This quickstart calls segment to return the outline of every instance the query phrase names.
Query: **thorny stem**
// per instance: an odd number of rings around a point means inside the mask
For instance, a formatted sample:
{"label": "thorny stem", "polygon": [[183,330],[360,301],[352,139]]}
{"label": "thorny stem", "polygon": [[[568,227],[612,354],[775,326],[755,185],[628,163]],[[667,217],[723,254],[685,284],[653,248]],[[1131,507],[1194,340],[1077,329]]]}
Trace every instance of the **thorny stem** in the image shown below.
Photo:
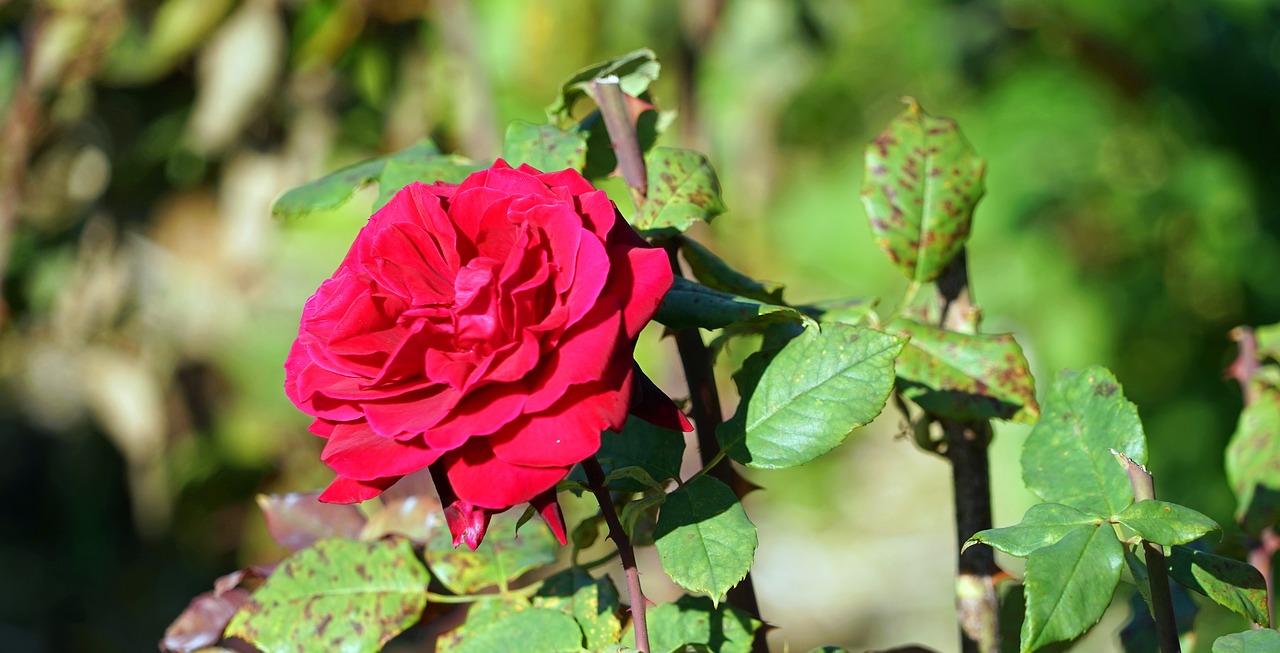
{"label": "thorny stem", "polygon": [[[1238,343],[1238,355],[1226,371],[1227,375],[1237,381],[1241,389],[1244,404],[1247,407],[1259,398],[1259,387],[1251,381],[1259,366],[1257,353],[1258,345],[1256,335],[1252,328],[1241,326],[1230,331],[1230,338]],[[1275,590],[1273,576],[1272,558],[1280,547],[1280,537],[1271,526],[1266,526],[1257,535],[1249,533],[1247,538],[1248,560],[1262,575],[1265,581],[1269,611],[1269,622],[1274,625],[1275,617]]]}
{"label": "thorny stem", "polygon": [[626,576],[636,648],[643,653],[649,653],[650,649],[645,612],[646,608],[646,601],[640,584],[639,573],[632,545],[619,519],[607,487],[604,471],[593,455],[581,462],[590,487],[600,506],[609,531],[609,537],[613,539],[619,554]]}
{"label": "thorny stem", "polygon": [[[1180,645],[1167,572],[1167,565],[1162,545],[1142,539],[1142,546],[1146,560],[1152,609],[1161,653],[1181,653]],[[1128,475],[1136,502],[1151,500],[1155,498],[1153,478],[1146,468],[1135,462],[1126,455],[1113,449],[1112,451]]]}
{"label": "thorny stem", "polygon": [[[701,460],[712,476],[726,483],[740,498],[755,487],[735,472],[729,462],[723,458],[714,432],[723,419],[710,353],[697,328],[676,331],[674,335],[690,393],[690,416],[695,424]],[[626,110],[625,98],[616,79],[602,78],[591,82],[592,94],[601,112],[623,176],[630,188],[637,207],[642,206],[648,191],[646,169],[634,127]],[[728,591],[726,599],[729,604],[759,618],[760,614],[752,577],[749,572],[740,583]],[[679,236],[665,243],[674,274],[683,275],[678,258]],[[752,653],[768,653],[766,627],[756,630]]]}
{"label": "thorny stem", "polygon": [[[993,433],[988,421],[968,422],[944,419],[940,422],[945,435],[946,455],[952,465],[955,517],[958,542],[963,543],[979,531],[993,528],[988,447]],[[961,648],[964,653],[996,653],[1000,650],[999,605],[994,581],[999,571],[995,563],[993,551],[988,547],[971,547],[959,554],[957,563],[956,596],[957,619],[960,627]],[[966,251],[962,248],[937,280],[937,299],[941,311],[940,327],[972,334],[977,331],[979,312],[972,300],[968,280]]]}

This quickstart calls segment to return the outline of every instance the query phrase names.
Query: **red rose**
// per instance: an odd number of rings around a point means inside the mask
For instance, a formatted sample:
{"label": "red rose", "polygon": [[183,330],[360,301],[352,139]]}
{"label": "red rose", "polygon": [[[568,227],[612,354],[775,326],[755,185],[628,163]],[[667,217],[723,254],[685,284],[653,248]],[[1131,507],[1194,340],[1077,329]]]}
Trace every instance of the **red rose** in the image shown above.
{"label": "red rose", "polygon": [[454,542],[478,546],[492,513],[531,501],[564,543],[564,528],[553,488],[575,464],[597,452],[602,429],[620,430],[632,406],[653,422],[688,429],[688,422],[633,364],[634,343],[673,281],[666,253],[647,245],[621,217],[613,203],[574,170],[545,174],[526,166],[513,170],[500,159],[492,168],[472,174],[461,185],[412,183],[371,217],[337,270],[304,305],[299,333],[285,364],[287,396],[302,410],[316,418],[309,430],[328,439],[321,458],[338,474],[320,500],[352,504],[375,496],[405,475],[428,467],[442,499]]}

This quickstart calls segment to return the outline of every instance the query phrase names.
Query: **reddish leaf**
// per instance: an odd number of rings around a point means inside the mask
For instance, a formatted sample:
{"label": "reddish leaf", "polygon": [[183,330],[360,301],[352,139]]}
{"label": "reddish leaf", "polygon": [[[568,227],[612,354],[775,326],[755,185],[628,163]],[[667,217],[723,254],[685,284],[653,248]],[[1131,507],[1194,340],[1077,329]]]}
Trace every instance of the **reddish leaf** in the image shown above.
{"label": "reddish leaf", "polygon": [[257,500],[266,518],[268,529],[273,539],[280,545],[293,551],[302,549],[321,539],[332,537],[357,539],[365,525],[365,518],[354,505],[329,504],[318,501],[319,492],[278,495],[258,495]]}
{"label": "reddish leaf", "polygon": [[189,653],[218,643],[222,638],[222,633],[234,614],[248,602],[250,594],[245,590],[236,588],[225,592],[211,591],[198,595],[166,630],[160,645],[161,650],[167,653]]}

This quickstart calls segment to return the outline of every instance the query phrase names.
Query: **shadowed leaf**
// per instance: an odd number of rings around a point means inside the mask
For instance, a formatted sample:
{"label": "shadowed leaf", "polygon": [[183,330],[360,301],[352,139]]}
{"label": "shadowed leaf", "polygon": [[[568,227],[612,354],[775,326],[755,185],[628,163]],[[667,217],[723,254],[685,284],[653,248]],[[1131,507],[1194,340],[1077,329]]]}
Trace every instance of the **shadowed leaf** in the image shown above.
{"label": "shadowed leaf", "polygon": [[1185,546],[1173,546],[1168,559],[1170,576],[1180,584],[1209,598],[1220,605],[1258,624],[1269,627],[1266,587],[1262,576],[1255,567],[1244,562],[1195,550]]}
{"label": "shadowed leaf", "polygon": [[977,155],[960,133],[954,120],[929,116],[913,100],[909,105],[866,149],[862,198],[876,241],[908,279],[922,282],[934,280],[965,243],[970,231],[973,210],[984,191],[985,161]]}
{"label": "shadowed leaf", "polygon": [[370,543],[330,538],[295,553],[283,562],[234,617],[226,631],[227,637],[240,637],[267,653],[332,650],[353,651],[376,651],[402,631],[417,622],[426,603],[427,572],[417,558],[407,540],[393,538]]}
{"label": "shadowed leaf", "polygon": [[778,305],[784,304],[782,296],[783,286],[779,283],[758,281],[732,268],[729,264],[705,247],[693,240],[684,237],[680,244],[680,248],[695,278],[701,283],[716,290],[757,300],[761,302]]}
{"label": "shadowed leaf", "polygon": [[790,307],[762,303],[756,300],[719,291],[695,282],[676,277],[672,286],[664,298],[654,318],[657,322],[676,330],[691,328],[717,329],[739,323],[768,320],[802,322],[809,321],[808,317]]}
{"label": "shadowed leaf", "polygon": [[1225,468],[1228,479],[1238,499],[1237,518],[1255,533],[1272,524],[1280,514],[1273,495],[1280,491],[1280,391],[1264,386],[1255,400],[1244,408],[1240,415],[1237,428],[1227,447]]}
{"label": "shadowed leaf", "polygon": [[1041,411],[1035,396],[1035,385],[1026,358],[1012,334],[972,335],[953,332],[907,320],[898,320],[889,325],[888,331],[911,339],[897,360],[898,387],[903,394],[933,415],[944,418],[974,421],[998,418],[1033,424]]}
{"label": "shadowed leaf", "polygon": [[1280,653],[1280,633],[1274,630],[1264,629],[1231,634],[1220,637],[1213,644],[1212,653]]}
{"label": "shadowed leaf", "polygon": [[533,599],[534,607],[558,610],[574,617],[585,636],[586,649],[601,650],[617,642],[622,630],[618,590],[608,576],[594,578],[582,568],[574,567],[547,578]]}
{"label": "shadowed leaf", "polygon": [[[684,651],[685,644],[700,644],[717,653],[750,653],[755,632],[762,624],[740,610],[727,605],[715,606],[708,597],[684,595],[675,601],[650,608],[647,614],[651,650],[655,652]],[[634,634],[629,627],[621,642],[626,645],[634,645]]]}
{"label": "shadowed leaf", "polygon": [[220,641],[224,630],[235,613],[248,602],[250,595],[248,591],[239,588],[220,593],[215,591],[206,592],[197,596],[167,629],[160,643],[161,650],[167,653],[190,653],[215,644]]}

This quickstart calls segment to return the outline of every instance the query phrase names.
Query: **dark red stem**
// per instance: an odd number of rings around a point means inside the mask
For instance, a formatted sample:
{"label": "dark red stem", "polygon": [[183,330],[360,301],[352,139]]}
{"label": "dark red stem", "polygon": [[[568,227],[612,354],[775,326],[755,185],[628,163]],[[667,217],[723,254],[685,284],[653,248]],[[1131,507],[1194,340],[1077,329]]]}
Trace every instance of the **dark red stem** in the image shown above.
{"label": "dark red stem", "polygon": [[636,648],[643,653],[649,653],[650,649],[646,618],[646,601],[641,587],[638,568],[630,539],[623,528],[606,485],[606,477],[598,461],[592,456],[581,462],[588,481],[588,485],[598,501],[609,531],[609,537],[615,542],[626,577]]}

